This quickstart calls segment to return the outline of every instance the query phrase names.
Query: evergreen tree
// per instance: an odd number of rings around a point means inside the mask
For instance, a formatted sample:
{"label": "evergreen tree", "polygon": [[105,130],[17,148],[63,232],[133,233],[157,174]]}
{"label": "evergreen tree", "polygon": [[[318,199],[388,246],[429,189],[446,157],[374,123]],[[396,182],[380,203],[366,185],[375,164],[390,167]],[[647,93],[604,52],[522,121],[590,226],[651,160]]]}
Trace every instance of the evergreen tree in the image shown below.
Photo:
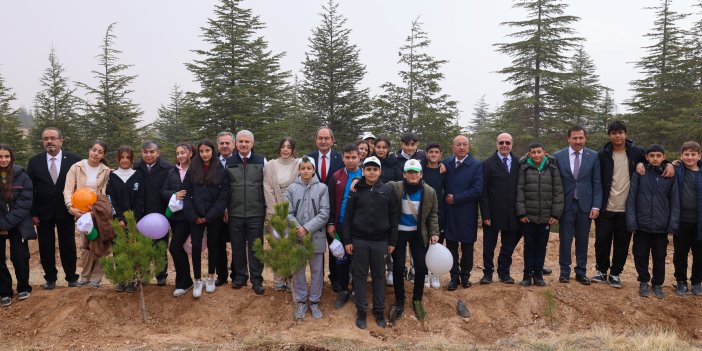
{"label": "evergreen tree", "polygon": [[338,4],[333,0],[329,0],[321,13],[322,23],[312,31],[312,35],[309,39],[309,47],[310,51],[306,53],[303,70],[304,78],[301,87],[302,100],[313,116],[313,126],[327,125],[334,131],[336,139],[340,140],[342,144],[354,141],[358,138],[360,127],[366,123],[364,117],[370,113],[370,102],[368,90],[360,87],[365,74],[365,66],[360,63],[359,50],[356,45],[350,43],[350,29],[345,27],[347,19],[338,13]]}
{"label": "evergreen tree", "polygon": [[603,145],[609,141],[609,138],[607,132],[607,126],[610,121],[617,120],[625,120],[625,116],[617,116],[617,110],[615,101],[612,96],[612,89],[604,87],[601,92],[601,96],[595,108],[595,117],[588,121],[586,126],[588,134],[588,143],[591,147],[596,148]]}
{"label": "evergreen tree", "polygon": [[20,125],[18,110],[11,107],[10,103],[16,99],[14,94],[9,87],[6,86],[4,78],[0,74],[0,142],[10,145],[13,149],[15,159],[15,163],[24,167],[26,166],[28,159],[28,151]]}
{"label": "evergreen tree", "polygon": [[489,110],[489,106],[485,100],[485,94],[474,104],[473,115],[473,122],[469,129],[471,138],[471,153],[477,157],[483,159],[491,155],[495,148],[494,141],[498,132],[492,130],[492,119],[493,117]]}
{"label": "evergreen tree", "polygon": [[632,129],[637,131],[637,141],[643,145],[655,142],[666,146],[675,148],[680,141],[680,133],[685,131],[689,123],[688,117],[681,112],[692,105],[694,100],[694,77],[687,68],[685,58],[689,51],[685,44],[686,33],[677,23],[689,15],[671,10],[670,0],[661,0],[660,5],[650,9],[657,11],[653,29],[644,36],[654,42],[645,48],[648,53],[635,64],[644,77],[631,83],[635,95],[627,103],[634,114],[631,121]]}
{"label": "evergreen tree", "polygon": [[79,152],[86,151],[74,149],[74,141],[82,139],[85,135],[78,135],[78,129],[75,123],[77,118],[79,101],[75,94],[75,88],[69,87],[69,79],[65,74],[65,70],[57,57],[55,49],[51,48],[49,55],[49,65],[44,71],[40,79],[42,90],[37,93],[34,100],[34,125],[30,132],[34,153],[44,150],[40,141],[42,131],[49,127],[54,127],[60,130],[64,139],[64,147],[68,150]]}
{"label": "evergreen tree", "polygon": [[[567,53],[574,48],[582,39],[574,35],[574,30],[569,26],[580,19],[578,17],[564,14],[568,5],[558,0],[517,0],[513,7],[524,9],[528,13],[525,20],[504,22],[501,24],[517,30],[508,36],[516,39],[512,42],[495,44],[497,51],[512,57],[512,64],[497,72],[506,75],[505,80],[513,84],[513,89],[505,94],[507,101],[503,106],[499,121],[505,126],[511,125],[517,129],[505,129],[514,135],[529,129],[529,136],[544,143],[555,142],[555,138],[562,140],[563,130],[557,129],[553,122],[558,119],[556,103],[562,90],[562,83],[566,75],[566,68],[568,61]],[[515,122],[515,116],[520,117]]]}
{"label": "evergreen tree", "polygon": [[186,65],[202,88],[192,95],[198,110],[190,116],[190,126],[198,126],[194,131],[198,138],[205,137],[213,138],[220,131],[229,131],[235,133],[242,129],[248,129],[254,133],[259,151],[262,141],[271,139],[270,134],[278,131],[273,125],[284,118],[287,106],[284,98],[288,96],[286,79],[290,74],[280,70],[279,61],[283,54],[275,54],[271,53],[265,40],[256,33],[265,27],[258,16],[253,15],[251,9],[242,8],[239,0],[221,0],[214,10],[214,16],[208,20],[208,26],[202,28],[204,41],[211,46],[206,50],[193,50],[200,58]]}
{"label": "evergreen tree", "polygon": [[158,111],[158,117],[147,129],[155,134],[155,139],[158,143],[161,152],[165,155],[175,155],[175,146],[178,142],[187,141],[192,141],[193,137],[188,122],[188,115],[194,113],[194,106],[180,87],[175,83],[170,94],[170,100],[167,106],[162,104]]}
{"label": "evergreen tree", "polygon": [[697,9],[696,16],[699,18],[693,23],[692,27],[689,31],[689,36],[685,43],[688,50],[686,59],[685,68],[689,75],[692,83],[691,89],[692,99],[690,106],[681,108],[681,114],[688,122],[681,132],[681,141],[688,140],[698,140],[702,139],[702,0],[696,5]]}
{"label": "evergreen tree", "polygon": [[377,96],[373,104],[374,109],[373,116],[376,132],[388,136],[392,139],[399,140],[401,135],[407,132],[415,132],[424,143],[446,139],[446,135],[456,135],[461,129],[458,125],[458,110],[456,101],[450,100],[450,96],[442,91],[440,83],[444,76],[440,69],[447,60],[437,60],[426,52],[431,42],[428,37],[427,33],[422,30],[422,23],[416,18],[412,23],[410,34],[407,38],[405,44],[400,49],[400,58],[399,63],[405,67],[398,72],[403,84],[399,85],[388,81],[382,85],[384,92]]}
{"label": "evergreen tree", "polygon": [[115,151],[120,145],[134,145],[138,142],[137,133],[137,124],[142,113],[138,106],[127,96],[133,92],[128,86],[138,77],[125,72],[133,66],[119,63],[118,56],[121,52],[114,47],[116,37],[113,33],[115,23],[111,23],[108,27],[101,46],[101,52],[97,57],[99,61],[99,70],[93,70],[92,72],[98,84],[94,87],[84,83],[77,83],[81,87],[87,90],[87,95],[93,97],[94,101],[86,101],[85,105],[87,121],[93,122],[82,127],[93,127],[89,130],[80,130],[84,139],[79,144],[79,149],[86,150],[95,139],[101,139],[109,145],[108,156],[111,160]]}

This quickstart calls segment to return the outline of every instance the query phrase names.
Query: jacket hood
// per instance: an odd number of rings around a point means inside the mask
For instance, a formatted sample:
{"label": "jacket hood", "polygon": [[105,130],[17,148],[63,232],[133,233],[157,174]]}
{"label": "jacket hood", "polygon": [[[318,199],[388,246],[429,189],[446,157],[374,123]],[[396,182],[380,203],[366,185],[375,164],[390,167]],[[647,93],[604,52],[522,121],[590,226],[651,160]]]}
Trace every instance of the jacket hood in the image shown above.
{"label": "jacket hood", "polygon": [[13,180],[15,179],[25,172],[24,168],[18,165],[13,165],[12,172],[13,176]]}
{"label": "jacket hood", "polygon": [[[547,162],[545,166],[546,167],[555,166],[556,159],[554,156],[550,155],[545,155]],[[520,167],[522,165],[527,165],[527,161],[530,157],[527,155],[523,155],[519,160]]]}
{"label": "jacket hood", "polygon": [[310,182],[308,183],[303,182],[300,175],[298,175],[295,180],[295,183],[307,187],[307,186],[311,186],[317,183],[320,183],[317,176],[313,176]]}

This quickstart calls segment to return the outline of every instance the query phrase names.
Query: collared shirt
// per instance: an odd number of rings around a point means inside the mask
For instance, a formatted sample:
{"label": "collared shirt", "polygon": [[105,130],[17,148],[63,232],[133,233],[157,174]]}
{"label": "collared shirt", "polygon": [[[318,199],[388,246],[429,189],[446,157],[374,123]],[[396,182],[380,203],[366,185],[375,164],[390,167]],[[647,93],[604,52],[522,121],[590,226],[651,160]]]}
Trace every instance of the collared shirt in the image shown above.
{"label": "collared shirt", "polygon": [[401,151],[401,156],[408,160],[412,159],[412,156],[415,154],[410,155],[404,152],[404,150]]}
{"label": "collared shirt", "polygon": [[508,171],[511,171],[512,156],[511,153],[506,156],[504,156],[498,152],[497,154],[500,160],[500,161],[504,163],[503,159],[506,157],[507,159],[507,165]]}
{"label": "collared shirt", "polygon": [[322,156],[326,156],[326,170],[327,174],[324,176],[329,176],[330,167],[331,161],[330,157],[331,153],[331,149],[325,154],[323,154],[320,150],[317,162],[317,167],[320,175],[321,177],[321,174]]}
{"label": "collared shirt", "polygon": [[[574,168],[575,156],[575,152],[570,146],[568,147],[570,166],[571,172],[573,172]],[[582,167],[582,164],[584,148],[579,151],[579,157]]]}
{"label": "collared shirt", "polygon": [[226,159],[228,159],[224,157],[220,154],[218,157],[223,167],[226,167]]}
{"label": "collared shirt", "polygon": [[[250,151],[247,155],[243,155],[240,153],[238,153],[243,162],[243,158],[246,157],[249,159],[251,158],[252,152]],[[263,161],[263,171],[265,175],[265,167],[267,163],[267,160],[264,156]]]}
{"label": "collared shirt", "polygon": [[60,174],[62,158],[62,150],[59,150],[59,152],[56,156],[52,156],[48,153],[46,154],[47,158],[47,169],[51,169],[51,158],[55,158],[54,162],[57,170],[57,174]]}
{"label": "collared shirt", "polygon": [[468,156],[467,154],[465,157],[459,160],[456,155],[455,157],[454,164],[459,161],[462,163],[465,161]]}

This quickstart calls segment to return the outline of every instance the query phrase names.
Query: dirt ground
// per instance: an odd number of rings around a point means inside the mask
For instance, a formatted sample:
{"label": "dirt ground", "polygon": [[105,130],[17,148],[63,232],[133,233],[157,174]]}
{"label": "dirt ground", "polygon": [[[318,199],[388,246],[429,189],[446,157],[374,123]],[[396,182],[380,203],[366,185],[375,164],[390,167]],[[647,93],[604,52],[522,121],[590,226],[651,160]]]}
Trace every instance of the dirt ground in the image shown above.
{"label": "dirt ground", "polygon": [[[175,275],[171,261],[168,287],[145,286],[148,323],[143,325],[139,316],[138,294],[116,293],[109,281],[103,281],[102,287],[67,288],[61,276],[56,290],[47,291],[40,288],[44,281],[36,241],[30,242],[32,296],[24,301],[14,300],[10,307],[0,309],[2,324],[0,331],[1,349],[177,349],[181,350],[196,349],[296,350],[351,349],[523,349],[520,345],[535,340],[606,328],[615,332],[627,332],[656,329],[673,331],[681,338],[697,346],[702,345],[702,297],[678,297],[673,292],[672,242],[669,246],[666,267],[665,300],[637,296],[638,285],[631,255],[622,276],[624,287],[621,291],[602,284],[583,286],[573,280],[568,284],[558,283],[558,235],[552,232],[548,246],[546,266],[554,269],[554,274],[546,277],[548,287],[525,287],[496,283],[479,286],[478,281],[482,275],[482,248],[481,233],[475,247],[475,265],[471,279],[474,287],[448,292],[445,288],[449,275],[442,276],[442,289],[425,289],[424,303],[428,317],[422,324],[415,319],[408,302],[405,316],[393,326],[383,329],[376,326],[371,316],[366,331],[354,326],[355,308],[351,302],[340,310],[333,310],[334,295],[326,280],[322,303],[323,319],[313,321],[308,313],[303,322],[295,322],[292,317],[293,306],[290,295],[272,290],[272,273],[266,269],[266,294],[258,297],[249,286],[237,291],[226,285],[196,300],[189,294],[178,298],[171,297]],[[518,281],[522,276],[522,243],[513,257],[512,274]],[[473,316],[465,321],[456,315],[456,299],[464,299]],[[551,317],[546,313],[547,291],[552,294],[555,310]],[[594,271],[594,236],[590,240],[589,275]],[[386,306],[395,300],[389,286],[386,290]],[[406,287],[411,295],[411,285],[406,281]]]}

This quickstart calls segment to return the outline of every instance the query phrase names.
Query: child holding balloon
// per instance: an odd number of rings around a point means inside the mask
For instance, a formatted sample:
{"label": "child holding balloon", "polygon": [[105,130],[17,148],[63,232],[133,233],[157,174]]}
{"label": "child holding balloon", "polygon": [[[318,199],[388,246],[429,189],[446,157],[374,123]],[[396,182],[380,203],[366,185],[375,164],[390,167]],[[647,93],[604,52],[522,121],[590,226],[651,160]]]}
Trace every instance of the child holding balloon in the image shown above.
{"label": "child holding balloon", "polygon": [[[76,203],[74,204],[73,195],[80,189],[86,188],[91,190],[98,194],[105,195],[110,172],[105,157],[107,146],[104,142],[98,140],[93,143],[88,151],[88,158],[80,161],[71,166],[67,174],[65,186],[63,195],[66,206],[71,214],[77,219],[84,214],[90,212],[90,207],[93,203],[86,203],[84,198],[76,198]],[[79,286],[89,285],[98,288],[103,277],[103,273],[99,261],[99,256],[90,250],[88,236],[82,236],[81,251],[81,259],[83,266]]]}
{"label": "child holding balloon", "polygon": [[[220,232],[221,219],[228,204],[230,192],[230,185],[228,176],[220,162],[212,162],[216,149],[212,141],[205,139],[198,144],[194,158],[184,180],[184,187],[186,191],[183,210],[185,216],[189,224],[192,246],[192,262],[195,279],[193,291],[193,297],[197,298],[201,296],[203,286],[201,278],[201,251],[204,233],[207,228],[208,272],[205,287],[207,293],[213,293],[215,289],[215,268],[217,260],[217,244],[219,240],[217,236]],[[174,238],[172,245],[183,245]]]}

